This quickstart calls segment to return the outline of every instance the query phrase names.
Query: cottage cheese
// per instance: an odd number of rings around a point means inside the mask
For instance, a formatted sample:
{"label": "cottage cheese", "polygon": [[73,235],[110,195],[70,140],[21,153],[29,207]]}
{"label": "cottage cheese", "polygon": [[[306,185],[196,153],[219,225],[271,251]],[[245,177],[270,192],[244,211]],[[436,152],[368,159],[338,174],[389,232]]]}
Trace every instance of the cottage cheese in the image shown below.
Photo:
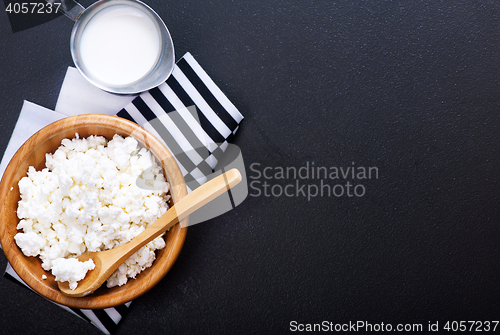
{"label": "cottage cheese", "polygon": [[[76,288],[77,284],[94,265],[92,261],[78,262],[75,258],[84,253],[109,249],[120,245],[129,241],[140,233],[150,224],[166,212],[169,186],[149,149],[139,148],[138,142],[132,137],[124,138],[116,134],[108,143],[104,137],[96,136],[80,139],[77,133],[75,139],[63,139],[60,147],[52,154],[46,154],[46,168],[38,171],[29,166],[28,175],[19,181],[21,199],[18,204],[17,215],[21,219],[17,227],[21,232],[15,235],[15,241],[26,256],[38,256],[42,261],[42,269],[52,272],[57,281],[68,281],[72,289]],[[151,266],[155,258],[155,251],[164,247],[165,243],[162,237],[158,237],[140,249],[119,267],[107,281],[107,287],[122,285],[146,268]]]}
{"label": "cottage cheese", "polygon": [[76,283],[84,278],[88,270],[91,270],[95,268],[94,262],[90,259],[84,262],[80,262],[77,258],[58,258],[52,261],[52,272],[55,277],[55,280],[63,282],[68,281],[70,289],[73,290],[77,287],[78,283]]}

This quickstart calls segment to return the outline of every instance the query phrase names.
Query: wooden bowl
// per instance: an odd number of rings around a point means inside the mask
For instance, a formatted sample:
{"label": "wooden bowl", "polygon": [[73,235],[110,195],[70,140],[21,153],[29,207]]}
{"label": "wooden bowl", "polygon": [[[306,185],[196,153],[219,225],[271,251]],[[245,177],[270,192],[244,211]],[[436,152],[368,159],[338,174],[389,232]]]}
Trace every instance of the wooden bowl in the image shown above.
{"label": "wooden bowl", "polygon": [[[0,184],[0,241],[4,252],[9,262],[17,273],[30,287],[41,295],[57,303],[71,307],[87,309],[102,309],[122,304],[130,301],[145,293],[160,281],[173,265],[180,252],[185,239],[187,230],[178,224],[171,228],[164,236],[166,243],[166,247],[157,251],[157,257],[152,266],[139,274],[135,279],[131,279],[123,286],[108,288],[104,285],[90,296],[79,298],[65,296],[59,290],[54,276],[49,272],[42,269],[41,262],[38,257],[26,257],[15,243],[14,236],[18,232],[17,227],[19,221],[16,212],[20,196],[18,184],[19,180],[27,174],[28,166],[34,166],[37,171],[45,167],[45,154],[56,150],[61,144],[61,140],[65,138],[75,138],[75,132],[82,138],[91,135],[100,135],[110,139],[116,134],[127,136],[131,135],[146,147],[149,148],[162,165],[167,180],[170,184],[171,202],[175,203],[187,194],[184,178],[172,155],[162,142],[138,125],[122,118],[107,115],[91,114],[69,117],[55,122],[40,130],[25,142],[15,154],[7,167]],[[44,273],[48,278],[42,279]]]}

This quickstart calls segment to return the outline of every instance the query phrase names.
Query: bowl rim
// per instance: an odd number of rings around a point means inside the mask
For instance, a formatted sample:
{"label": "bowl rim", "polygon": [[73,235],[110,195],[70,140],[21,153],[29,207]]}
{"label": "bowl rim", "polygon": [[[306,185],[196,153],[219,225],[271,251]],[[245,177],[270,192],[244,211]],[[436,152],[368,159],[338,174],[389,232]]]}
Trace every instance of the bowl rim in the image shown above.
{"label": "bowl rim", "polygon": [[[9,194],[18,165],[21,162],[33,152],[33,148],[37,143],[40,145],[61,132],[73,127],[110,127],[130,134],[153,152],[160,153],[161,157],[155,156],[161,163],[165,174],[169,174],[170,179],[180,180],[181,183],[170,184],[171,199],[174,204],[187,194],[185,182],[179,167],[168,148],[156,137],[139,125],[126,119],[111,115],[103,114],[84,114],[64,118],[54,122],[42,128],[25,141],[10,160],[0,182],[0,235],[0,242],[7,260],[23,282],[36,292],[49,300],[68,307],[86,309],[102,309],[124,304],[137,298],[148,291],[158,283],[172,267],[179,255],[185,240],[188,222],[182,222],[182,229],[180,224],[176,224],[165,237],[168,243],[173,243],[169,253],[155,260],[152,267],[148,268],[138,275],[138,277],[142,274],[149,276],[144,285],[134,285],[128,290],[124,287],[134,279],[130,279],[124,286],[109,289],[101,288],[105,292],[113,292],[108,296],[104,294],[97,296],[93,294],[86,297],[77,298],[67,296],[57,289],[57,284],[53,288],[44,280],[36,276],[19,260],[19,256],[26,257],[17,246],[13,237],[6,233],[7,227],[4,218],[8,209],[5,201]],[[152,271],[155,266],[162,267],[157,271]]]}

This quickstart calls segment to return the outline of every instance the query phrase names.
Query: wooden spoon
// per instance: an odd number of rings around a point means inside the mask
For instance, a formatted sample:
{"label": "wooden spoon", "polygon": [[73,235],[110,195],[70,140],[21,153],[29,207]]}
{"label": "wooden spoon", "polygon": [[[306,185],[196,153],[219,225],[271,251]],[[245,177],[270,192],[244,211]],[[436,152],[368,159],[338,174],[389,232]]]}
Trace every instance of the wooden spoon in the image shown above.
{"label": "wooden spoon", "polygon": [[240,172],[236,169],[232,169],[227,172],[207,182],[193,191],[176,203],[163,215],[140,234],[127,243],[115,248],[104,251],[86,253],[78,257],[79,261],[86,261],[91,258],[95,265],[94,269],[89,271],[83,280],[78,282],[78,287],[71,291],[68,282],[58,282],[59,288],[63,294],[73,297],[83,297],[89,295],[101,286],[122,263],[143,246],[155,238],[159,236],[193,212],[200,208],[239,183],[242,179]]}

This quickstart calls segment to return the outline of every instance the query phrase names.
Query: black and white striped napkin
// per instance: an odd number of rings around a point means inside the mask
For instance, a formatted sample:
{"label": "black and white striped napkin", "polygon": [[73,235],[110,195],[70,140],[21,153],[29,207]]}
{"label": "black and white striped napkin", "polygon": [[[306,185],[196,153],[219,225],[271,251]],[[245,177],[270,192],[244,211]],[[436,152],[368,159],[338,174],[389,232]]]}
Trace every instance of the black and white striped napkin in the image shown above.
{"label": "black and white striped napkin", "polygon": [[165,83],[142,94],[120,111],[117,115],[135,122],[139,124],[163,140],[166,145],[173,154],[186,180],[189,192],[204,183],[222,157],[238,128],[243,116],[215,84],[197,62],[191,54],[187,53],[177,62],[172,74]]}
{"label": "black and white striped napkin", "polygon": [[[138,123],[161,139],[173,154],[186,180],[189,192],[208,180],[220,162],[226,160],[232,140],[242,120],[243,116],[207,74],[190,53],[186,53],[176,64],[172,74],[167,81],[159,86],[141,94],[116,113],[116,115]],[[126,314],[131,303],[129,303],[111,308],[96,310],[75,309],[60,305],[61,307],[93,324],[104,333],[111,334]],[[9,264],[4,276],[17,282],[24,283]],[[245,184],[245,191],[241,193],[238,200],[231,199],[232,207],[236,206],[247,196]],[[50,111],[52,118],[62,118],[67,116]],[[19,119],[13,137],[18,129],[22,129],[22,123]],[[2,162],[10,160],[4,155]],[[30,118],[25,118],[24,122],[30,122]],[[237,166],[244,168],[242,162]],[[10,140],[9,145],[17,142]],[[34,108],[29,103],[27,108]],[[8,148],[5,153],[13,150]]]}

